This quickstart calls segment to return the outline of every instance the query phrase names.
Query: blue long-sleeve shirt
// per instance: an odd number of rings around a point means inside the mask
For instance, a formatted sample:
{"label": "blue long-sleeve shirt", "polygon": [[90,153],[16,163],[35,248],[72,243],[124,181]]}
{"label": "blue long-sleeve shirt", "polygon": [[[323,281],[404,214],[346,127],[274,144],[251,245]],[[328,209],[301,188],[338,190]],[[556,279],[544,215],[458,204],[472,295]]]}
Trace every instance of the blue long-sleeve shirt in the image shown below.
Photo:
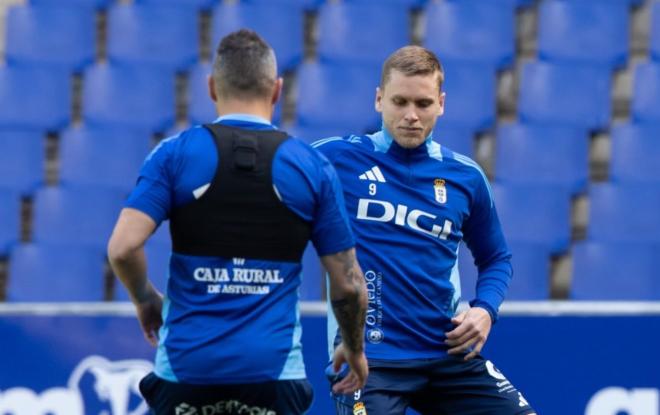
{"label": "blue long-sleeve shirt", "polygon": [[[336,137],[318,141],[312,145],[326,155],[336,168],[344,189],[344,197],[357,243],[356,247],[359,262],[364,272],[368,291],[368,308],[365,333],[367,358],[392,360],[442,357],[446,355],[445,333],[453,329],[451,322],[460,298],[460,282],[457,261],[459,244],[463,239],[472,252],[479,270],[476,298],[470,303],[487,309],[494,321],[505,295],[512,273],[509,253],[497,215],[489,184],[483,172],[474,161],[439,145],[429,137],[423,145],[414,149],[406,149],[398,145],[384,128],[373,135]],[[335,333],[334,327],[330,327],[331,339]],[[329,312],[330,326],[334,320]]]}

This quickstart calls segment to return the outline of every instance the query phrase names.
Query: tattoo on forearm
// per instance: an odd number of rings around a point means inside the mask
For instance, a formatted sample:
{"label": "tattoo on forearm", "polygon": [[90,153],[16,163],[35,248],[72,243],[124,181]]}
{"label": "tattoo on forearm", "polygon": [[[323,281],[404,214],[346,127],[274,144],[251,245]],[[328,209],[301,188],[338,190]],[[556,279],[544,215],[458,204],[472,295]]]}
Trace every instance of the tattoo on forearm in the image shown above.
{"label": "tattoo on forearm", "polygon": [[343,298],[331,300],[332,305],[335,316],[341,328],[341,332],[344,344],[349,349],[353,351],[360,351],[363,347],[364,326],[366,314],[364,284],[362,273],[356,263],[354,254],[349,251],[340,253],[337,257],[341,261],[343,268],[343,274],[352,289]]}

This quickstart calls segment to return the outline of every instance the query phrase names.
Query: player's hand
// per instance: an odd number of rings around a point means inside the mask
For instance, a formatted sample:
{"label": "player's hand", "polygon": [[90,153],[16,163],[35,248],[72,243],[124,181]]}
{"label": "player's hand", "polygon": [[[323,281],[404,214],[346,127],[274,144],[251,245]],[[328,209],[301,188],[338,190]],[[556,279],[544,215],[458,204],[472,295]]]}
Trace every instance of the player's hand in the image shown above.
{"label": "player's hand", "polygon": [[349,350],[341,343],[335,350],[333,360],[333,370],[338,374],[343,363],[348,363],[350,370],[348,375],[338,382],[334,384],[332,389],[335,394],[349,394],[364,387],[368,374],[368,365],[364,350],[356,353]]}
{"label": "player's hand", "polygon": [[490,314],[484,309],[479,307],[473,307],[468,310],[460,313],[451,320],[456,327],[451,331],[445,334],[447,339],[445,342],[450,348],[448,354],[461,354],[473,347],[472,351],[467,354],[464,359],[469,360],[477,356],[482,349],[486,341],[492,326]]}
{"label": "player's hand", "polygon": [[158,332],[163,323],[162,318],[162,305],[163,299],[161,293],[156,290],[150,283],[149,288],[146,294],[135,303],[136,311],[145,339],[154,347],[158,345]]}

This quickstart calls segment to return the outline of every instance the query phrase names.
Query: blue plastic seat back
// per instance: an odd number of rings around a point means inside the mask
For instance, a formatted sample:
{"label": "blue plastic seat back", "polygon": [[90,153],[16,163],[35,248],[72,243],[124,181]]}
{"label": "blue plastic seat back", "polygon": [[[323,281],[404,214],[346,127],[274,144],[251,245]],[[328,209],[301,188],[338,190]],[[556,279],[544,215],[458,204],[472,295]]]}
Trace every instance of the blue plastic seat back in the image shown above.
{"label": "blue plastic seat back", "polygon": [[174,74],[166,70],[159,70],[152,67],[122,66],[115,66],[103,64],[93,66],[85,72],[83,94],[83,120],[87,125],[104,127],[111,126],[149,129],[151,131],[165,131],[175,122],[175,97]]}
{"label": "blue plastic seat back", "polygon": [[85,185],[117,188],[129,192],[135,184],[141,166],[149,152],[149,142],[151,135],[148,131],[118,128],[98,128],[81,126],[65,130],[62,134],[60,143],[60,180],[62,184]]}
{"label": "blue plastic seat back", "polygon": [[429,3],[425,10],[426,31],[424,37],[424,46],[435,52],[441,60],[463,61],[495,67],[501,69],[512,66],[515,55],[515,30],[514,9],[510,3],[508,8],[503,6],[502,2],[491,1],[487,2],[476,0],[462,0],[460,1],[436,2]]}
{"label": "blue plastic seat back", "polygon": [[445,122],[441,116],[436,123],[433,132],[433,140],[437,142],[442,146],[450,149],[455,152],[465,155],[472,158],[475,152],[475,139],[474,132],[468,127],[462,125],[458,125]]}
{"label": "blue plastic seat back", "polygon": [[575,300],[588,300],[609,301],[614,300],[637,301],[660,301],[660,281],[657,277],[657,271],[660,266],[660,246],[651,244],[616,242],[585,242],[576,243],[573,250],[573,272],[571,292],[571,298]]}
{"label": "blue plastic seat back", "polygon": [[70,75],[68,71],[31,66],[2,66],[0,72],[0,128],[17,128],[51,130],[56,130],[60,129],[69,123],[71,112],[71,88]]}
{"label": "blue plastic seat back", "polygon": [[611,73],[609,68],[601,66],[566,64],[555,64],[540,62],[530,62],[523,67],[518,104],[518,113],[521,121],[531,123],[567,125],[595,130],[603,129],[609,124],[611,112]]}
{"label": "blue plastic seat back", "polygon": [[660,241],[660,188],[646,184],[624,183],[597,183],[591,185],[589,191],[589,221],[587,233],[590,240],[597,241],[643,242],[655,243]]}
{"label": "blue plastic seat back", "polygon": [[445,80],[443,89],[446,94],[445,101],[445,111],[439,122],[463,125],[473,130],[485,130],[491,128],[496,122],[496,76],[495,69],[491,66],[472,63],[452,62],[444,62]]}
{"label": "blue plastic seat back", "polygon": [[81,301],[102,301],[104,297],[104,252],[97,248],[77,246],[38,244],[33,243],[17,245],[10,254],[7,293],[7,299],[11,302],[58,302]]}
{"label": "blue plastic seat back", "polygon": [[116,2],[118,0],[30,0],[30,3],[35,6],[67,6],[78,6],[89,7],[99,9],[105,9],[110,5]]}
{"label": "blue plastic seat back", "polygon": [[251,4],[235,3],[233,4],[222,4],[214,10],[212,22],[212,48],[214,52],[221,39],[228,34],[242,28],[252,29],[265,39],[275,52],[277,60],[279,72],[293,70],[303,59],[304,24],[303,19],[305,10],[300,6],[292,6],[269,4]]}
{"label": "blue plastic seat back", "polygon": [[561,186],[556,186],[536,184],[506,184],[496,183],[492,188],[499,216],[505,236],[508,239],[541,244],[554,254],[564,252],[568,249],[570,242],[570,193]]}
{"label": "blue plastic seat back", "polygon": [[[505,300],[520,300],[528,301],[537,300],[547,300],[550,296],[550,253],[544,245],[527,242],[513,241],[507,241],[512,255],[511,263],[513,268],[513,275]],[[466,302],[475,298],[478,270],[474,263],[474,258],[466,245],[462,244],[459,253],[459,269],[461,280],[462,297]]]}
{"label": "blue plastic seat back", "polygon": [[629,53],[629,4],[619,1],[598,1],[553,0],[542,3],[540,7],[538,45],[540,58],[549,61],[575,63],[589,63],[617,68],[625,66]]}
{"label": "blue plastic seat back", "polygon": [[565,186],[571,193],[576,194],[585,190],[588,180],[588,165],[589,137],[586,131],[579,128],[571,127],[525,124],[514,123],[501,126],[498,130],[496,140],[495,176],[498,182],[533,183]]}
{"label": "blue plastic seat back", "polygon": [[209,10],[216,5],[222,1],[220,0],[133,0],[137,4],[162,5],[170,6],[170,5],[174,6],[191,7],[197,10]]}
{"label": "blue plastic seat back", "polygon": [[647,123],[660,122],[660,63],[644,63],[637,65],[634,75],[633,88],[633,94],[631,106],[631,117],[634,121]]}
{"label": "blue plastic seat back", "polygon": [[270,5],[293,6],[300,6],[307,10],[312,11],[317,9],[327,0],[238,0],[242,3],[248,4],[263,5],[265,4]]}
{"label": "blue plastic seat back", "polygon": [[108,57],[111,62],[144,65],[151,65],[169,69],[184,70],[198,60],[199,54],[199,26],[197,9],[190,7],[178,7],[171,5],[130,4],[119,4],[110,8],[108,15]]}
{"label": "blue plastic seat back", "polygon": [[21,201],[20,194],[14,191],[0,187],[0,258],[5,257],[8,253],[10,248],[19,240],[21,227]]}
{"label": "blue plastic seat back", "polygon": [[660,3],[652,3],[651,16],[650,39],[649,52],[650,56],[655,62],[660,62]]}
{"label": "blue plastic seat back", "polygon": [[39,189],[35,194],[34,205],[33,238],[36,242],[43,243],[66,245],[89,245],[104,248],[107,243],[122,206],[126,193],[113,189],[100,188],[96,186],[52,186]]}
{"label": "blue plastic seat back", "polygon": [[304,63],[298,71],[297,123],[303,127],[335,127],[339,130],[358,134],[380,125],[380,115],[374,109],[374,104],[376,89],[380,80],[378,67],[374,66],[350,65],[349,66],[317,63]]}
{"label": "blue plastic seat back", "polygon": [[7,15],[6,44],[5,54],[7,62],[11,65],[28,64],[62,68],[71,71],[81,71],[85,65],[92,64],[95,54],[95,39],[96,35],[95,14],[92,8],[78,7],[61,7],[24,5],[10,8]]}
{"label": "blue plastic seat back", "polygon": [[43,133],[37,130],[10,130],[0,129],[0,188],[11,189],[26,195],[34,191],[45,179],[45,137]]}
{"label": "blue plastic seat back", "polygon": [[318,25],[319,29],[318,52],[319,59],[324,62],[363,63],[381,65],[387,57],[397,49],[410,43],[410,21],[407,7],[401,5],[383,4],[329,3],[320,8]]}
{"label": "blue plastic seat back", "polygon": [[660,185],[660,139],[660,124],[645,125],[625,124],[614,125],[611,131],[612,143],[610,170],[610,178],[617,182],[642,182],[656,186]]}

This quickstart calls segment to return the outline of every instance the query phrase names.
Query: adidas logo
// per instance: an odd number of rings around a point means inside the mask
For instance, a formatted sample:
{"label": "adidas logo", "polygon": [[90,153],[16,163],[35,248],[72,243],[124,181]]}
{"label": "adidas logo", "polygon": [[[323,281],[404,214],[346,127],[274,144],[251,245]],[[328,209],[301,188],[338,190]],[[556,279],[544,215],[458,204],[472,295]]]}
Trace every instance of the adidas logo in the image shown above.
{"label": "adidas logo", "polygon": [[359,179],[362,180],[376,181],[378,182],[385,183],[386,181],[379,167],[375,166],[368,170],[364,173],[359,176]]}
{"label": "adidas logo", "polygon": [[245,258],[240,258],[234,257],[233,260],[233,264],[236,266],[243,266],[245,263]]}

